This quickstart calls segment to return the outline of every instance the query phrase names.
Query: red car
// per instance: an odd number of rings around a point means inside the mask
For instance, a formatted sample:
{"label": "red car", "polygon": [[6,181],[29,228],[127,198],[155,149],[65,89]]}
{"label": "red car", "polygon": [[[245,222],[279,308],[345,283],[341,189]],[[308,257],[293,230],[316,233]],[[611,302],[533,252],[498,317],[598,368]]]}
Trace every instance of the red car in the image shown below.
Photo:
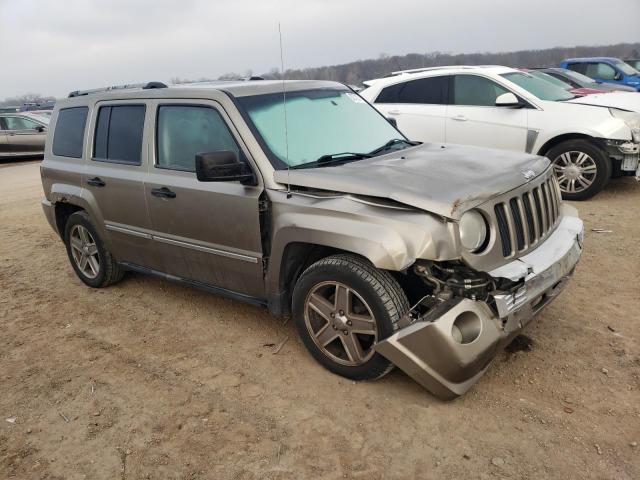
{"label": "red car", "polygon": [[528,73],[533,76],[549,82],[559,87],[564,89],[577,96],[584,96],[593,94],[606,93],[606,91],[592,88],[576,88],[569,84],[546,73],[537,70],[525,69],[519,69]]}

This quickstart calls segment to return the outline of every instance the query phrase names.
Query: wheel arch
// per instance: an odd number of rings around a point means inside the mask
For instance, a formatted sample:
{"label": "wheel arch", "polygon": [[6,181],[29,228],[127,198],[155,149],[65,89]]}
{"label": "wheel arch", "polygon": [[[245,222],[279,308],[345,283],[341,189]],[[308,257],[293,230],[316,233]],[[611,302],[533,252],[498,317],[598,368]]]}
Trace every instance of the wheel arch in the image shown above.
{"label": "wheel arch", "polygon": [[579,133],[566,133],[564,134],[557,135],[546,141],[537,152],[538,155],[545,156],[552,149],[558,145],[566,141],[573,140],[588,140],[593,142],[596,146],[601,147],[597,141],[596,137],[587,134]]}

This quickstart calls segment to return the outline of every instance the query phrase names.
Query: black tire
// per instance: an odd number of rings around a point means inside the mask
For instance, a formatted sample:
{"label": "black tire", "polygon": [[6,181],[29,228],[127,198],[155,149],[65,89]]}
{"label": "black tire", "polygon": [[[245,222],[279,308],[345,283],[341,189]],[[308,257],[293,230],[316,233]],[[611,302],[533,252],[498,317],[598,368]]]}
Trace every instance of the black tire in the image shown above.
{"label": "black tire", "polygon": [[[546,155],[551,160],[554,165],[554,171],[559,181],[563,199],[570,200],[584,200],[592,197],[605,187],[612,175],[612,163],[607,154],[603,150],[593,143],[587,140],[577,139],[563,142],[549,150]],[[578,186],[584,189],[577,191],[570,191],[569,180],[561,181],[562,177],[562,173],[559,169],[564,166],[566,162],[562,155],[567,155],[572,158],[575,159],[578,154],[587,154],[592,160],[595,167],[595,177],[585,173],[586,178],[592,182],[589,186],[585,188],[580,185],[578,180]]]}
{"label": "black tire", "polygon": [[306,269],[296,283],[293,294],[292,311],[297,330],[304,344],[314,358],[327,369],[339,375],[354,380],[368,380],[380,378],[390,372],[394,366],[391,362],[369,347],[369,359],[358,365],[344,365],[333,360],[316,344],[308,327],[305,312],[307,298],[314,289],[326,282],[338,282],[350,289],[367,304],[377,327],[377,342],[389,337],[398,329],[398,322],[409,309],[409,304],[405,294],[396,280],[387,272],[376,268],[365,259],[350,254],[340,254],[321,259]]}
{"label": "black tire", "polygon": [[[124,272],[117,264],[111,253],[107,250],[88,214],[84,211],[78,211],[69,216],[65,227],[64,240],[69,260],[77,276],[87,285],[94,288],[101,288],[106,287],[119,281],[123,278]],[[95,277],[88,276],[80,267],[74,257],[71,235],[73,230],[78,226],[84,227],[90,234],[93,238],[97,251],[96,255],[98,259],[99,268]]]}

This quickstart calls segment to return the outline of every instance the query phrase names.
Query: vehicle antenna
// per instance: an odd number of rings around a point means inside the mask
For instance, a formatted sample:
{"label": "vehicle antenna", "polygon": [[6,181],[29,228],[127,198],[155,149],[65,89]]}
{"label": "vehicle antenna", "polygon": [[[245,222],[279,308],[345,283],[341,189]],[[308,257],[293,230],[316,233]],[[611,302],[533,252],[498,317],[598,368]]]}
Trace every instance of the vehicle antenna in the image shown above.
{"label": "vehicle antenna", "polygon": [[287,199],[292,197],[291,191],[290,178],[289,151],[288,146],[288,127],[287,123],[286,100],[286,95],[284,73],[284,67],[283,54],[282,39],[281,26],[280,22],[278,23],[279,37],[281,68],[282,89],[283,101],[284,123],[285,144],[286,154],[285,158],[287,165]]}

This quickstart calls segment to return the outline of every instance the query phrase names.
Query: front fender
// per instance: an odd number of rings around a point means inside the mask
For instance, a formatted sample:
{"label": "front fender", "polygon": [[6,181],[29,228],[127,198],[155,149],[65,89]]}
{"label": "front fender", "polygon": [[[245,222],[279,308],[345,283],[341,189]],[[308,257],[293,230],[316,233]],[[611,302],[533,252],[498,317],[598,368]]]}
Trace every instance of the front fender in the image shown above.
{"label": "front fender", "polygon": [[414,263],[416,259],[449,260],[459,257],[454,224],[444,219],[413,208],[391,208],[379,205],[361,202],[348,195],[324,198],[295,194],[289,199],[281,195],[270,193],[272,203],[271,246],[267,284],[268,291],[278,292],[281,265],[286,247],[292,243],[304,243],[329,247],[353,253],[366,258],[377,268],[395,271],[401,271]]}

